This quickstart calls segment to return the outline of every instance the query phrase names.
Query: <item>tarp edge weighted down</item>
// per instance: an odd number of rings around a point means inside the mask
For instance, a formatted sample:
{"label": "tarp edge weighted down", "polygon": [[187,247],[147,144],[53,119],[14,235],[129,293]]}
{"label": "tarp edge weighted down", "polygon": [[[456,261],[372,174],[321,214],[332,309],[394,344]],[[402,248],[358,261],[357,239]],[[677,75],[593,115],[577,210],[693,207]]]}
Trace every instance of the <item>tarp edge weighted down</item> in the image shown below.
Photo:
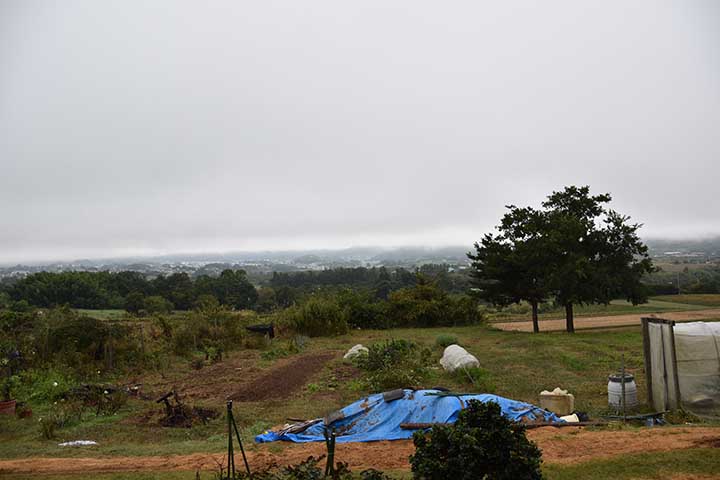
{"label": "tarp edge weighted down", "polygon": [[[445,395],[439,390],[414,390],[406,389],[402,398],[388,402],[383,401],[383,394],[374,394],[357,401],[342,409],[340,419],[332,422],[331,427],[337,432],[337,443],[408,439],[412,437],[413,431],[400,428],[401,423],[454,423],[457,419],[458,413],[472,400],[497,403],[505,417],[518,422],[549,422],[564,423],[559,417],[534,405],[490,394]],[[299,443],[318,441],[324,441],[325,423],[321,421],[312,425],[300,433],[288,433],[269,431],[255,437],[255,441],[259,443],[271,442],[281,440]]]}

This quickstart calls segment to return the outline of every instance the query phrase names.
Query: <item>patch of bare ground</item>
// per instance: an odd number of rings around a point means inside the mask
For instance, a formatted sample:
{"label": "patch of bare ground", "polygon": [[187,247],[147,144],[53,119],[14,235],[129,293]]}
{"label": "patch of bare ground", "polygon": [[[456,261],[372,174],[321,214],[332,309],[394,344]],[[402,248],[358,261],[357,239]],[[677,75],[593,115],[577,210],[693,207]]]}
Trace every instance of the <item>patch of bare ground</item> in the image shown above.
{"label": "patch of bare ground", "polygon": [[337,352],[312,353],[278,359],[268,368],[259,368],[258,363],[259,351],[243,351],[226,358],[222,361],[195,371],[188,366],[187,373],[171,377],[146,380],[143,388],[146,398],[155,399],[173,389],[179,392],[184,401],[188,403],[220,404],[229,399],[240,401],[258,401],[271,398],[276,399],[286,398],[299,389],[330,360],[335,356]]}
{"label": "patch of bare ground", "polygon": [[528,437],[537,443],[542,450],[544,460],[549,463],[566,464],[578,463],[593,459],[608,458],[620,455],[648,452],[666,451],[696,448],[708,448],[708,442],[716,442],[720,433],[720,427],[676,427],[637,429],[620,431],[614,430],[588,431],[579,427],[575,428],[569,427],[561,429],[545,427],[528,431]]}
{"label": "patch of bare ground", "polygon": [[[573,464],[600,458],[609,458],[632,453],[667,451],[694,448],[705,448],[717,441],[720,431],[718,427],[675,427],[638,429],[621,431],[611,430],[592,431],[579,428],[562,428],[545,427],[528,431],[528,437],[537,443],[543,452],[543,460],[549,464]],[[10,460],[0,460],[0,474],[14,474],[35,475],[80,473],[84,474],[120,472],[127,471],[214,470],[224,458],[222,454],[208,454],[198,453],[188,455],[141,457],[76,458],[33,458]],[[372,468],[387,470],[406,470],[410,468],[408,457],[415,451],[411,440],[402,441],[337,444],[335,457],[340,461],[347,462],[353,470]],[[260,445],[248,452],[248,459],[252,468],[259,469],[273,464],[284,465],[299,463],[310,455],[318,456],[325,453],[325,445],[321,442],[306,444],[286,444],[280,453],[273,452],[268,445]],[[703,480],[709,477],[680,475],[671,477],[675,480]]]}
{"label": "patch of bare ground", "polygon": [[[601,316],[583,317],[575,317],[575,329],[586,329],[620,327],[627,326],[640,325],[642,317],[651,317],[656,316],[660,318],[681,322],[705,320],[715,319],[720,317],[720,309],[712,309],[672,312],[666,312],[654,314],[647,313],[641,314],[632,314]],[[533,327],[530,321],[522,322],[503,322],[493,323],[492,326],[501,330],[531,332]],[[553,320],[540,320],[540,331],[561,331],[565,330],[565,319],[555,319]]]}
{"label": "patch of bare ground", "polygon": [[286,398],[306,384],[310,378],[320,372],[324,365],[336,356],[336,352],[326,352],[315,354],[309,354],[296,357],[280,366],[276,366],[252,381],[240,386],[229,397],[232,401],[247,402]]}

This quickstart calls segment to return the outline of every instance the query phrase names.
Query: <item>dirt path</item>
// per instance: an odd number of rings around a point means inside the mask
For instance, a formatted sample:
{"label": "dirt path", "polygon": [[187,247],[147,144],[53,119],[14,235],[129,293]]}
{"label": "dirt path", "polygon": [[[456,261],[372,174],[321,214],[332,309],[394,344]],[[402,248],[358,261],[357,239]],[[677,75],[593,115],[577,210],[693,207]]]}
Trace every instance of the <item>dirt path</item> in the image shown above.
{"label": "dirt path", "polygon": [[[543,452],[543,460],[549,464],[566,464],[579,463],[593,459],[610,458],[624,454],[665,451],[695,448],[720,448],[720,427],[678,427],[637,429],[622,431],[590,431],[580,428],[566,428],[560,429],[547,427],[528,431],[528,436],[539,445]],[[198,453],[187,455],[140,457],[67,458],[33,458],[10,460],[0,460],[0,476],[7,474],[41,475],[45,474],[82,474],[136,471],[181,471],[216,470],[218,463],[224,460],[223,455]],[[370,467],[386,470],[409,470],[408,457],[415,451],[411,441],[384,442],[337,444],[336,455],[339,461],[348,462],[353,470],[359,471]],[[248,460],[253,470],[275,463],[282,465],[297,463],[312,455],[318,456],[325,453],[325,446],[321,443],[305,444],[283,444],[282,452],[272,453],[268,445],[262,445],[248,453]]]}
{"label": "dirt path", "polygon": [[[667,312],[652,314],[648,313],[640,314],[630,314],[610,316],[580,317],[575,317],[575,329],[584,329],[640,325],[641,318],[655,316],[659,318],[681,322],[694,321],[699,321],[720,318],[720,309],[716,308],[712,309],[708,309],[689,311]],[[528,321],[526,322],[512,322],[492,323],[493,326],[502,330],[532,332],[532,322]],[[540,320],[540,331],[560,331],[565,330],[565,319],[557,319],[555,320]]]}

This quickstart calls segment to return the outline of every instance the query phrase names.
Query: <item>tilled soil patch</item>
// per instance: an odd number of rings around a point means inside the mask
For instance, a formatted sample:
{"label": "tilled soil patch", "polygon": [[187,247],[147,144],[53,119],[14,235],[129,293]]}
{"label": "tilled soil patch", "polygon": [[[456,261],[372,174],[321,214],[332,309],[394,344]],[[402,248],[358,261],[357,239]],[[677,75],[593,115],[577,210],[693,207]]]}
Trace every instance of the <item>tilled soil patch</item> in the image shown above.
{"label": "tilled soil patch", "polygon": [[336,356],[336,352],[327,352],[323,353],[303,355],[279,367],[271,369],[248,384],[244,385],[228,397],[237,402],[251,402],[272,399],[281,399],[286,398],[304,386],[310,378],[319,372],[325,364]]}
{"label": "tilled soil patch", "polygon": [[259,353],[254,351],[243,351],[226,358],[220,362],[195,371],[187,366],[187,373],[152,381],[146,381],[144,388],[146,395],[153,400],[174,388],[187,403],[199,402],[215,404],[222,403],[237,390],[238,386],[251,382],[265,372],[257,366]]}

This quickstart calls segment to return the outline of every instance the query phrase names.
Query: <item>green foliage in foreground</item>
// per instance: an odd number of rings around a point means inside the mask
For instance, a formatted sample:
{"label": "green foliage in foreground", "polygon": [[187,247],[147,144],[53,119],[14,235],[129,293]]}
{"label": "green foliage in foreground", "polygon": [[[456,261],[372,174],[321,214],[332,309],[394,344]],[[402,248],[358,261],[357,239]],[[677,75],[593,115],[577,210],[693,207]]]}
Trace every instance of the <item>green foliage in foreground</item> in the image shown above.
{"label": "green foliage in foreground", "polygon": [[500,406],[494,402],[484,403],[471,400],[466,408],[459,413],[457,422],[453,425],[441,425],[433,427],[429,433],[416,432],[413,438],[416,450],[415,454],[410,457],[414,478],[424,480],[447,479],[469,480],[482,479],[490,480],[541,479],[541,452],[535,444],[527,439],[524,429],[502,416]]}

